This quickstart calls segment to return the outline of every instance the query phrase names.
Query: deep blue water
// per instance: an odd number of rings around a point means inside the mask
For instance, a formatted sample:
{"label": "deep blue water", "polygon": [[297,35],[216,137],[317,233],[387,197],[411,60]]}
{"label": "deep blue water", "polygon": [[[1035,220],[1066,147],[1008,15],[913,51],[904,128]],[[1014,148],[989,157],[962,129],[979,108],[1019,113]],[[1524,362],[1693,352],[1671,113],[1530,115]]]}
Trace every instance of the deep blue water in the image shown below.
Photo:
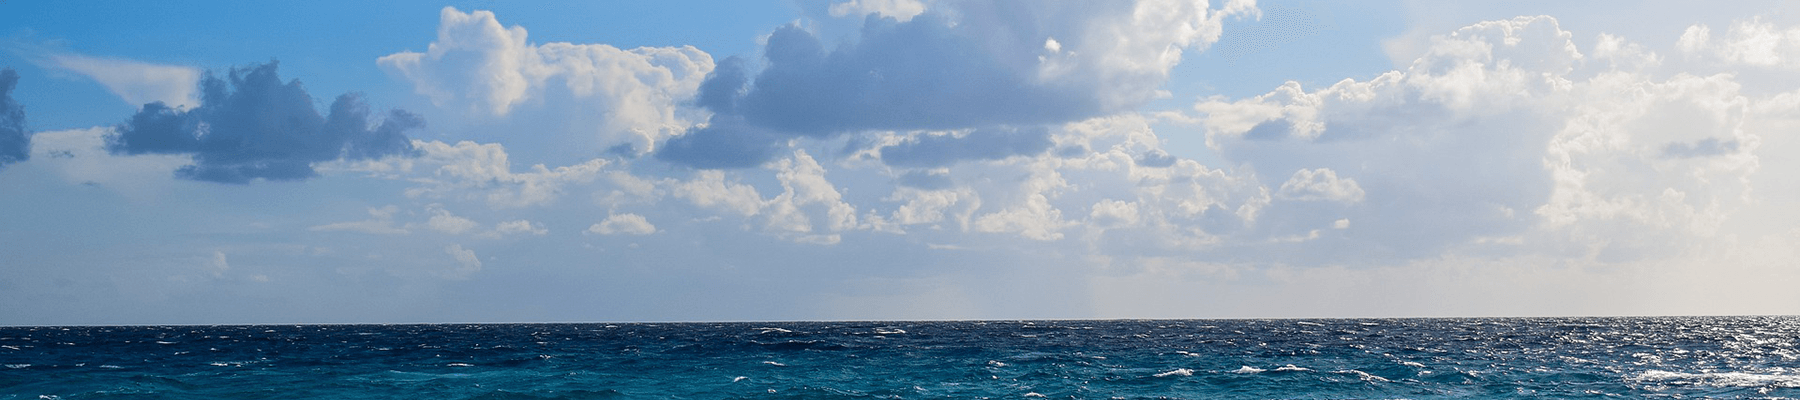
{"label": "deep blue water", "polygon": [[1015,398],[1141,399],[1636,398],[1800,399],[1800,317],[1673,317],[1645,318],[1229,320],[580,324],[27,327],[0,328],[0,399],[298,399],[722,399],[745,398],[844,399]]}

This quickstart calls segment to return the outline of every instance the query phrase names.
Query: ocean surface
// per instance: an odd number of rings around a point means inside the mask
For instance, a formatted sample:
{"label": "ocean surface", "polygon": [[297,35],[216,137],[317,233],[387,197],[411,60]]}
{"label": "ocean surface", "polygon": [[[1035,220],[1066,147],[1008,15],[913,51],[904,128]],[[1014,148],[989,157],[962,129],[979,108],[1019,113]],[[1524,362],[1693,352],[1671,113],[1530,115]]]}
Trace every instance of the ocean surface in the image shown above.
{"label": "ocean surface", "polygon": [[25,327],[0,328],[0,399],[1031,399],[1301,399],[1694,398],[1749,399],[1800,398],[1800,317],[1670,317],[1666,318],[1584,318],[848,322],[608,324],[521,324]]}

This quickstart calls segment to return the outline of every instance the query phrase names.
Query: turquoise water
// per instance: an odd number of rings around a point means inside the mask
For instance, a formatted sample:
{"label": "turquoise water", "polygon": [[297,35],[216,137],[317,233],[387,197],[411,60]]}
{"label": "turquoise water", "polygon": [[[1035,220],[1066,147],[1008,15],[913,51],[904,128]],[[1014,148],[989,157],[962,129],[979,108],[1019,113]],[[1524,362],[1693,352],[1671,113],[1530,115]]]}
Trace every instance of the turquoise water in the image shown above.
{"label": "turquoise water", "polygon": [[1684,318],[1409,319],[718,323],[628,324],[347,325],[75,327],[0,327],[0,399],[309,399],[722,399],[777,398],[810,399],[1062,398],[1095,399],[1686,398],[1756,399],[1800,398],[1800,317],[1694,317]]}

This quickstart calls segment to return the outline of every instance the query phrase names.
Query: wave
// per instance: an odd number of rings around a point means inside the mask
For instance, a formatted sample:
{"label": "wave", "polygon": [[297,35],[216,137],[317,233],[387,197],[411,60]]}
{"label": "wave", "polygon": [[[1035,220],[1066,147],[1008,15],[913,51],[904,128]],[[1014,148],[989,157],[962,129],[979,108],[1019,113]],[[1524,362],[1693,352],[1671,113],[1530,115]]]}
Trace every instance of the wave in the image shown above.
{"label": "wave", "polygon": [[1632,377],[1633,381],[1644,383],[1653,383],[1666,385],[1687,386],[1736,387],[1757,387],[1800,388],[1800,375],[1768,374],[1761,374],[1742,372],[1721,372],[1689,373],[1655,370],[1649,370]]}
{"label": "wave", "polygon": [[1165,372],[1154,374],[1154,377],[1159,377],[1182,376],[1184,377],[1193,375],[1194,371],[1190,369],[1185,368],[1177,369]]}

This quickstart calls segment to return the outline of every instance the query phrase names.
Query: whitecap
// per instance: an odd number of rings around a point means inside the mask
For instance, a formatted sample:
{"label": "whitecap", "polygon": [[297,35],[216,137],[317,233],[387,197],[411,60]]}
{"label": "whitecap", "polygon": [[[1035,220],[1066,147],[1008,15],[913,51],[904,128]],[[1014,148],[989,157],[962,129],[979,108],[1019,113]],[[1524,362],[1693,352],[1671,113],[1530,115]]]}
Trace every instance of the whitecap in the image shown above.
{"label": "whitecap", "polygon": [[1266,370],[1254,367],[1248,366],[1241,366],[1238,370],[1229,371],[1232,373],[1243,374],[1247,374],[1258,373],[1266,371]]}
{"label": "whitecap", "polygon": [[786,366],[788,365],[779,362],[773,361],[764,361],[763,364],[771,365],[776,366]]}
{"label": "whitecap", "polygon": [[1023,397],[1029,397],[1043,398],[1048,397],[1042,394],[1034,392],[1029,392],[1025,394],[1024,393]]}
{"label": "whitecap", "polygon": [[11,369],[17,369],[28,368],[33,364],[4,364],[5,367]]}
{"label": "whitecap", "polygon": [[1181,368],[1170,371],[1154,374],[1155,378],[1156,377],[1183,376],[1184,377],[1193,375],[1194,371],[1190,369]]}
{"label": "whitecap", "polygon": [[0,348],[3,348],[13,350],[19,350],[21,349],[17,346],[7,345],[0,345]]}
{"label": "whitecap", "polygon": [[1004,363],[996,360],[989,360],[987,364],[994,367],[1005,367],[1008,365]]}
{"label": "whitecap", "polygon": [[1643,382],[1653,382],[1676,385],[1700,385],[1718,387],[1765,387],[1800,388],[1800,375],[1754,374],[1755,373],[1737,372],[1688,373],[1654,370],[1649,370],[1634,376],[1633,380]]}
{"label": "whitecap", "polygon": [[474,365],[467,363],[450,363],[446,365],[452,367],[471,367]]}
{"label": "whitecap", "polygon": [[878,328],[874,330],[875,333],[885,335],[904,334],[908,333],[902,329],[886,329]]}
{"label": "whitecap", "polygon": [[733,377],[732,382],[737,382],[745,380],[750,378],[743,376],[738,376],[734,378]]}
{"label": "whitecap", "polygon": [[1333,371],[1336,373],[1357,375],[1361,380],[1369,382],[1391,382],[1388,379],[1361,371],[1359,370],[1351,369],[1349,370],[1345,370]]}
{"label": "whitecap", "polygon": [[1312,371],[1310,368],[1299,367],[1292,364],[1288,364],[1281,367],[1275,369],[1275,371],[1280,372],[1289,372]]}
{"label": "whitecap", "polygon": [[1400,364],[1412,367],[1419,368],[1425,368],[1426,366],[1421,363],[1409,361],[1401,361]]}
{"label": "whitecap", "polygon": [[1305,321],[1297,321],[1296,323],[1297,325],[1312,326],[1325,326],[1322,324],[1313,322]]}
{"label": "whitecap", "polygon": [[786,329],[774,327],[761,327],[759,328],[754,328],[760,331],[759,334],[780,333],[793,333],[793,331]]}

